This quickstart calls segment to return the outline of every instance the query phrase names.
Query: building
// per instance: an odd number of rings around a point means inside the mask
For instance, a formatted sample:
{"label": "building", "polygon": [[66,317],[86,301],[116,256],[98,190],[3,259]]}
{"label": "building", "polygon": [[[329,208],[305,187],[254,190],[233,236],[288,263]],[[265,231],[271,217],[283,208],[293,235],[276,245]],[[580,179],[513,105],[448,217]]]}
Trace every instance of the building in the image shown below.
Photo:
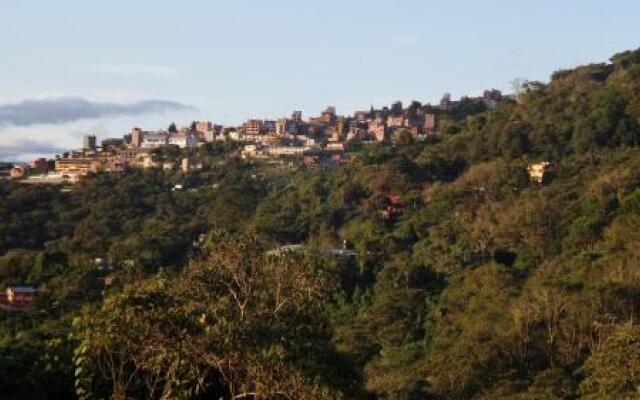
{"label": "building", "polygon": [[257,136],[261,134],[263,127],[263,121],[261,120],[255,119],[251,119],[247,121],[246,121],[244,125],[244,134],[247,136]]}
{"label": "building", "polygon": [[341,142],[330,142],[326,144],[325,149],[325,150],[335,152],[341,152],[345,151],[346,147],[345,148],[345,143]]}
{"label": "building", "polygon": [[376,120],[371,122],[369,125],[369,133],[373,135],[378,142],[384,141],[385,137],[386,139],[387,128],[384,122],[380,119],[376,119]]}
{"label": "building", "polygon": [[25,165],[20,165],[16,164],[10,171],[10,178],[13,179],[21,179],[25,177],[28,173],[29,169],[29,167]]}
{"label": "building", "polygon": [[235,129],[232,128],[226,131],[226,134],[230,140],[237,141],[238,141],[241,139],[241,135],[239,131]]}
{"label": "building", "polygon": [[32,160],[30,164],[30,167],[35,170],[45,172],[48,170],[49,166],[48,160],[45,158],[39,158]]}
{"label": "building", "polygon": [[213,130],[213,125],[210,121],[206,120],[202,120],[195,123],[195,131],[200,134],[204,135],[204,134]]}
{"label": "building", "polygon": [[23,307],[27,306],[32,303],[37,293],[37,289],[27,286],[11,286],[6,288],[5,292],[6,300],[7,304],[13,307]]}
{"label": "building", "polygon": [[275,146],[267,149],[266,153],[272,156],[302,156],[312,151],[312,148],[307,146]]}
{"label": "building", "polygon": [[313,117],[309,119],[309,123],[313,125],[324,125],[331,126],[335,125],[337,119],[336,112],[336,108],[332,106],[328,106],[321,114],[320,117]]}
{"label": "building", "polygon": [[168,144],[169,135],[164,133],[154,133],[146,134],[145,132],[140,148],[151,149],[158,148]]}
{"label": "building", "polygon": [[126,165],[131,164],[135,164],[136,160],[140,154],[148,153],[148,150],[139,148],[126,148],[122,149],[118,152],[118,158]]}
{"label": "building", "polygon": [[122,148],[124,145],[124,139],[120,138],[108,138],[101,141],[101,147],[102,151],[117,149]]}
{"label": "building", "polygon": [[183,173],[186,173],[190,171],[198,171],[203,169],[203,164],[200,162],[195,162],[195,161],[188,158],[183,158],[181,161],[181,169]]}
{"label": "building", "polygon": [[336,108],[333,106],[328,106],[323,112],[321,116],[322,122],[327,125],[333,125],[335,124],[337,119],[336,112]]}
{"label": "building", "polygon": [[292,113],[291,120],[295,123],[301,123],[303,122],[302,115],[302,111],[295,111]]}
{"label": "building", "polygon": [[396,116],[392,115],[388,118],[387,122],[387,126],[390,128],[397,128],[404,127],[405,125],[405,117],[402,115]]}
{"label": "building", "polygon": [[198,140],[197,136],[191,134],[187,135],[173,134],[174,135],[169,135],[167,140],[167,144],[171,145],[175,145],[181,148],[193,148],[197,146]]}
{"label": "building", "polygon": [[102,165],[101,160],[93,158],[62,158],[55,161],[55,171],[62,175],[66,174],[83,176],[97,172],[101,169]]}
{"label": "building", "polygon": [[527,169],[530,179],[535,182],[539,183],[543,183],[547,175],[553,167],[552,163],[546,161],[538,163],[530,164]]}
{"label": "building", "polygon": [[502,99],[502,93],[500,90],[494,89],[490,89],[492,90],[485,90],[481,99],[484,104],[489,108],[495,108],[497,105]]}
{"label": "building", "polygon": [[449,93],[445,93],[442,97],[440,101],[440,106],[445,107],[446,107],[452,104],[451,94]]}
{"label": "building", "polygon": [[288,119],[286,118],[281,118],[276,121],[276,134],[279,136],[283,136],[287,134],[290,123]]}
{"label": "building", "polygon": [[370,112],[368,111],[356,111],[354,115],[354,117],[355,121],[360,122],[366,122],[368,119],[370,115]]}
{"label": "building", "polygon": [[436,133],[435,132],[437,128],[437,117],[435,113],[431,112],[427,112],[424,116],[424,130],[425,134],[429,134]]}
{"label": "building", "polygon": [[276,121],[270,120],[264,120],[263,122],[262,131],[268,133],[275,133],[276,131]]}
{"label": "building", "polygon": [[212,142],[216,141],[217,136],[215,132],[216,131],[211,130],[206,132],[203,135],[203,140],[208,143],[212,143]]}
{"label": "building", "polygon": [[83,149],[93,151],[97,150],[96,149],[96,136],[94,135],[85,135],[83,139]]}
{"label": "building", "polygon": [[140,168],[146,169],[153,168],[157,168],[161,166],[159,162],[156,162],[151,154],[147,153],[138,153],[135,158],[135,159],[129,162],[129,165]]}
{"label": "building", "polygon": [[144,137],[144,132],[138,127],[133,127],[131,131],[131,147],[136,148],[140,148],[142,144]]}

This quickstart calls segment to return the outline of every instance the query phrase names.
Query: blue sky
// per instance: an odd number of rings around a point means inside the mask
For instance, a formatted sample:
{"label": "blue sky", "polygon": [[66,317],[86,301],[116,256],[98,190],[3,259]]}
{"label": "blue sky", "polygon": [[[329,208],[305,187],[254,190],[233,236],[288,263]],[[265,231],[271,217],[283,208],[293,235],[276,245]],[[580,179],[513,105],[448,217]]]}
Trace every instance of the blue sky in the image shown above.
{"label": "blue sky", "polygon": [[3,0],[0,16],[0,106],[37,98],[80,97],[92,102],[131,103],[147,100],[168,100],[195,107],[157,113],[101,117],[70,122],[21,126],[0,125],[0,158],[26,157],[68,147],[77,147],[83,134],[94,131],[101,137],[123,135],[134,123],[149,129],[164,127],[173,120],[184,124],[193,119],[207,118],[222,124],[237,124],[247,117],[277,117],[301,108],[307,116],[332,103],[343,113],[388,104],[396,100],[434,102],[446,91],[457,97],[463,94],[477,94],[485,88],[509,89],[512,78],[546,80],[554,70],[591,62],[604,62],[615,52],[640,47],[640,2],[629,0],[556,0],[518,1],[344,0],[264,0],[156,1]]}

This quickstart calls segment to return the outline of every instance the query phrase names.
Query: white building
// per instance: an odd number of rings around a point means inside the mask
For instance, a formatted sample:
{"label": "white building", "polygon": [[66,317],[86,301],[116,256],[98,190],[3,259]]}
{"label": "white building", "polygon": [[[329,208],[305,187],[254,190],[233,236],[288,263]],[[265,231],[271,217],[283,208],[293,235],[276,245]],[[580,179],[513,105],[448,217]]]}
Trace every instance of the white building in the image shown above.
{"label": "white building", "polygon": [[306,146],[280,146],[276,147],[272,147],[267,150],[271,156],[300,156],[311,151],[313,148]]}
{"label": "white building", "polygon": [[150,149],[156,148],[164,146],[168,144],[168,135],[163,133],[150,133],[145,135],[143,139],[140,147]]}
{"label": "white building", "polygon": [[197,146],[198,140],[197,136],[191,134],[187,135],[174,134],[168,137],[168,145],[176,145],[181,148],[193,148]]}

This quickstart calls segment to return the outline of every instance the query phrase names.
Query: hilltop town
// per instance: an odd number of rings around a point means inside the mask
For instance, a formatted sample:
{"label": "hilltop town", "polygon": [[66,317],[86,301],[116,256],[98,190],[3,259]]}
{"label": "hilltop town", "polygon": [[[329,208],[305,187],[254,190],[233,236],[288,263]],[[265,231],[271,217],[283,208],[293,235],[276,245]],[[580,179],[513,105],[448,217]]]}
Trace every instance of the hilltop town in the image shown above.
{"label": "hilltop town", "polygon": [[[207,120],[195,121],[189,126],[179,128],[172,124],[165,130],[148,131],[135,126],[123,137],[104,138],[99,143],[95,135],[85,135],[81,148],[56,156],[54,160],[43,158],[33,160],[29,163],[0,163],[0,177],[36,184],[46,184],[75,183],[97,172],[122,174],[133,168],[160,168],[166,170],[180,169],[184,172],[202,169],[202,162],[194,150],[218,142],[231,142],[236,144],[235,155],[247,160],[262,160],[286,166],[313,166],[321,164],[347,164],[362,146],[386,141],[393,143],[402,138],[415,141],[424,141],[437,135],[457,119],[493,108],[506,98],[498,89],[486,90],[480,97],[464,97],[453,101],[450,94],[445,94],[439,104],[433,105],[414,101],[407,108],[399,101],[386,108],[355,112],[352,116],[339,115],[334,106],[329,106],[317,116],[312,116],[305,120],[302,111],[294,111],[290,116],[275,120],[249,119],[240,126],[223,126]],[[184,150],[179,160],[163,158],[158,151],[171,147]]]}

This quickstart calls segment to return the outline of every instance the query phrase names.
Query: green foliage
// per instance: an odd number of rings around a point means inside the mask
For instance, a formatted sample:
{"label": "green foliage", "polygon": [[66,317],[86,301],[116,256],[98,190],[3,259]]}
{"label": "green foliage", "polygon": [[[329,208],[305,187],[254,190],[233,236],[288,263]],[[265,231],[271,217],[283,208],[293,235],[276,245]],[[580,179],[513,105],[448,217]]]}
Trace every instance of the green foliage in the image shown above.
{"label": "green foliage", "polygon": [[[40,289],[37,300],[23,310],[0,310],[0,393],[11,398],[73,398],[72,390],[80,398],[335,398],[411,400],[637,398],[637,330],[634,324],[640,308],[640,244],[637,233],[640,222],[640,52],[634,51],[614,56],[611,64],[595,64],[555,73],[549,83],[530,82],[516,101],[506,100],[490,111],[477,102],[465,100],[448,111],[439,110],[440,134],[420,143],[405,133],[390,141],[354,149],[354,162],[344,167],[283,169],[264,163],[245,162],[235,157],[239,145],[230,142],[210,144],[191,151],[167,147],[154,156],[172,162],[191,155],[203,160],[203,171],[136,171],[120,177],[101,174],[68,190],[0,181],[0,284],[32,284]],[[526,167],[544,160],[553,166],[541,183],[530,180]],[[284,256],[267,256],[267,252],[289,243],[302,245]],[[434,109],[414,102],[409,111],[414,116]],[[77,322],[69,339],[71,318]]]}
{"label": "green foliage", "polygon": [[615,328],[615,330],[603,344],[601,348],[594,352],[584,365],[584,371],[586,378],[580,386],[581,399],[637,399],[640,386],[640,328],[631,324],[625,324]]}

